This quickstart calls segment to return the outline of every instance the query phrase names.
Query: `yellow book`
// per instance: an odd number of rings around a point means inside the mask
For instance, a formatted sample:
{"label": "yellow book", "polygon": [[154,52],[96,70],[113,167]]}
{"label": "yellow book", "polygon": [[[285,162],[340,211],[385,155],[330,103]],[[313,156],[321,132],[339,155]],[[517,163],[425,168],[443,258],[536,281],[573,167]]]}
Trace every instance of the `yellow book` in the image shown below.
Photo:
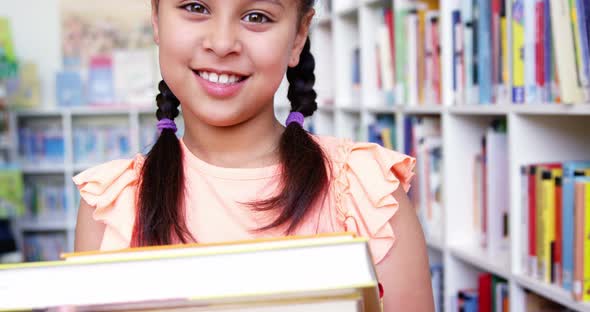
{"label": "yellow book", "polygon": [[391,133],[391,129],[387,128],[383,128],[381,131],[381,136],[383,143],[384,147],[389,149],[393,150],[394,148],[392,144]]}
{"label": "yellow book", "polygon": [[542,280],[548,283],[551,283],[551,246],[555,236],[555,216],[554,212],[555,208],[555,188],[552,176],[552,171],[542,171],[541,194],[541,204],[540,208],[542,211],[543,218],[541,220],[543,224],[542,241],[542,253],[539,254],[539,259],[542,264],[541,273]]}
{"label": "yellow book", "polygon": [[584,266],[583,271],[584,273],[583,278],[583,301],[590,301],[590,179],[588,179],[585,184],[585,191],[584,228],[584,245],[583,260]]}
{"label": "yellow book", "polygon": [[[524,19],[522,15],[513,16],[512,25],[512,56],[513,70],[512,101],[515,103],[524,103],[525,72],[524,57],[523,51],[525,42]],[[513,6],[522,5],[522,0],[513,0]]]}
{"label": "yellow book", "polygon": [[510,94],[510,68],[508,60],[510,56],[508,46],[508,22],[506,16],[501,17],[500,24],[500,29],[502,45],[501,47],[502,69],[502,80],[501,91],[499,91],[499,98],[506,99],[508,94]]}

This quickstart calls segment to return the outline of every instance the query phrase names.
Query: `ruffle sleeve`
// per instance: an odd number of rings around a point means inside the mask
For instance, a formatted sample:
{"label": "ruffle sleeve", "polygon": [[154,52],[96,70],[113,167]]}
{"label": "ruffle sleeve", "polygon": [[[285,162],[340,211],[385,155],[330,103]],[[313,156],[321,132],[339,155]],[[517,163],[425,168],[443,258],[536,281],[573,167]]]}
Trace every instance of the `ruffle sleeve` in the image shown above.
{"label": "ruffle sleeve", "polygon": [[101,249],[115,249],[128,247],[131,238],[135,217],[136,190],[144,159],[143,155],[137,154],[134,158],[111,161],[88,169],[73,177],[73,181],[78,188],[81,197],[91,206],[95,208],[93,215],[94,220],[105,223],[107,227],[105,233]]}
{"label": "ruffle sleeve", "polygon": [[401,186],[406,193],[409,189],[416,161],[413,157],[388,149],[372,143],[352,143],[348,141],[340,145],[336,153],[335,189],[337,214],[343,224],[346,231],[355,233],[368,239],[374,262],[379,263],[393,246],[396,237],[390,221],[397,211],[399,206],[398,202],[393,195],[394,191]]}

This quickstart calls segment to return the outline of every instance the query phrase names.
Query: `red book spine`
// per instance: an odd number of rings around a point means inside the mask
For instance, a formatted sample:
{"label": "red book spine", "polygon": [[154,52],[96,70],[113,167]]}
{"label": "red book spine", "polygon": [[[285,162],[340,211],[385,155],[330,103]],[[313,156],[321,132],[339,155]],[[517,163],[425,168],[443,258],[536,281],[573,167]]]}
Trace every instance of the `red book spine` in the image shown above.
{"label": "red book spine", "polygon": [[[394,67],[396,63],[395,60],[395,41],[394,20],[394,16],[393,11],[391,8],[388,8],[384,9],[384,18],[389,32],[390,38],[391,47],[390,47],[392,63]],[[395,72],[395,68],[393,68],[394,74]]]}
{"label": "red book spine", "polygon": [[535,36],[535,54],[536,76],[536,83],[539,88],[545,88],[545,63],[544,65],[545,57],[545,36],[544,32],[545,18],[544,12],[545,10],[543,1],[537,1],[535,8],[536,27]]}
{"label": "red book spine", "polygon": [[488,210],[487,201],[487,156],[486,141],[484,136],[482,143],[482,183],[483,187],[482,194],[482,231],[484,238],[484,247],[487,247],[488,238],[487,231],[487,208]]}
{"label": "red book spine", "polygon": [[479,286],[478,288],[479,306],[479,312],[491,312],[492,306],[492,275],[488,273],[479,275],[478,282]]}
{"label": "red book spine", "polygon": [[[528,225],[529,243],[529,255],[531,258],[536,257],[536,180],[535,182],[536,166],[532,164],[529,168],[528,190],[528,194],[529,202],[528,200],[529,209],[528,213],[529,219]],[[530,269],[534,269],[534,267]]]}
{"label": "red book spine", "polygon": [[[501,37],[500,20],[501,0],[492,0],[491,5],[492,13],[491,18],[492,26],[491,24],[492,46],[492,90],[494,90],[500,83],[499,79],[501,70],[500,60],[501,54]],[[496,92],[492,92],[494,99],[497,97]]]}

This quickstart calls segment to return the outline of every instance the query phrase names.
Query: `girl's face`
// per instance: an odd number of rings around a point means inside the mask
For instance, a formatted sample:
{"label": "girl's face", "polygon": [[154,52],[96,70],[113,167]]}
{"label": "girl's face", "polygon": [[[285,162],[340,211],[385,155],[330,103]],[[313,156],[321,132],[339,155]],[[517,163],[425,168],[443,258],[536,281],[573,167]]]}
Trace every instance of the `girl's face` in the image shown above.
{"label": "girl's face", "polygon": [[211,126],[222,127],[237,125],[253,118],[263,111],[272,112],[273,97],[285,74],[288,66],[298,65],[300,54],[306,39],[310,20],[314,14],[313,10],[304,16],[299,28],[299,0],[159,0],[154,2],[153,17],[154,37],[159,47],[159,58],[162,75],[170,88],[180,101],[184,112]]}

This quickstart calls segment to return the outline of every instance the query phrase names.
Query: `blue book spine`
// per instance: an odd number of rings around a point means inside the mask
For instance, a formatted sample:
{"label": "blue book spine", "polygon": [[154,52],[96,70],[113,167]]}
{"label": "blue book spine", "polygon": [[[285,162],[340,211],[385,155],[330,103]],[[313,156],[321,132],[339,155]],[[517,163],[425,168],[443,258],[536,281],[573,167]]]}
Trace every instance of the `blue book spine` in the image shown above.
{"label": "blue book spine", "polygon": [[454,10],[452,13],[452,29],[453,51],[453,70],[452,68],[453,76],[453,90],[456,96],[461,96],[459,93],[458,95],[460,84],[459,80],[462,75],[458,72],[461,69],[460,64],[462,56],[460,47],[463,45],[462,38],[460,32],[462,27],[461,24],[461,12],[458,10]]}
{"label": "blue book spine", "polygon": [[490,0],[478,0],[479,14],[478,25],[477,29],[478,33],[478,68],[479,90],[479,100],[480,104],[492,104],[492,72],[491,68],[492,64],[491,51],[491,5]]}
{"label": "blue book spine", "polygon": [[524,1],[524,13],[525,35],[524,61],[525,63],[525,103],[533,103],[537,100],[536,96],[537,92],[536,87],[536,61],[535,57],[536,23],[536,9],[535,11],[536,1]]}
{"label": "blue book spine", "polygon": [[475,104],[476,99],[473,97],[474,79],[473,65],[474,49],[473,34],[474,30],[473,23],[473,0],[462,0],[461,15],[463,24],[464,42],[464,60],[465,64],[464,68],[465,86],[465,104]]}
{"label": "blue book spine", "polygon": [[562,266],[562,287],[569,291],[573,290],[573,280],[574,258],[573,259],[574,226],[574,172],[582,168],[590,168],[590,161],[571,162],[564,162],[563,167],[562,192]]}
{"label": "blue book spine", "polygon": [[552,56],[553,52],[552,47],[553,42],[552,37],[551,23],[550,6],[550,0],[545,0],[544,5],[544,16],[545,20],[544,27],[545,42],[544,51],[544,65],[545,95],[544,101],[549,102],[553,102],[553,71]]}
{"label": "blue book spine", "polygon": [[588,35],[587,22],[588,16],[586,16],[587,9],[586,6],[590,5],[590,3],[583,3],[587,0],[576,0],[577,11],[578,15],[578,25],[580,36],[580,41],[582,57],[582,64],[577,65],[582,67],[582,72],[581,83],[583,88],[586,93],[590,90],[590,46]]}

